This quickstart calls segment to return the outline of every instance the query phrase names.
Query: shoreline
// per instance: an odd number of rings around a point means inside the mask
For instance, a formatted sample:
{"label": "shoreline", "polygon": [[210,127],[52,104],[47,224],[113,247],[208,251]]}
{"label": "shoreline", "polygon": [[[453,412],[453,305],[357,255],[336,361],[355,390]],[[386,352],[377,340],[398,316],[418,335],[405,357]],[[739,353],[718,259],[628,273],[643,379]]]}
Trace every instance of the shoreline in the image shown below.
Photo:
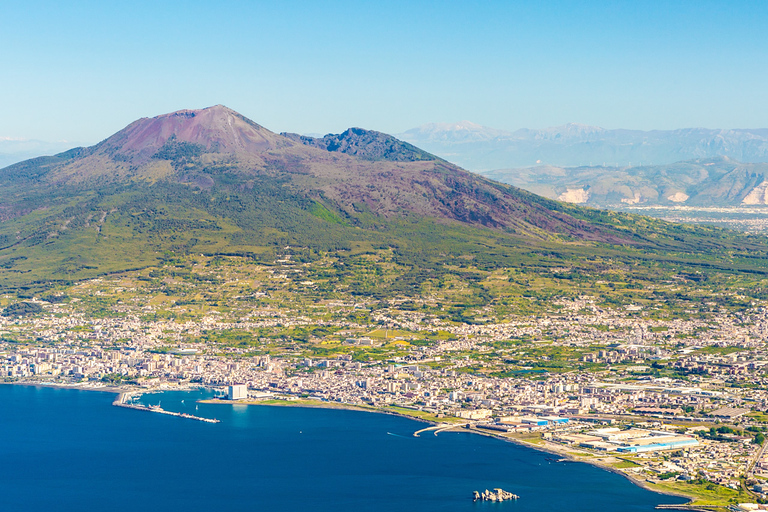
{"label": "shoreline", "polygon": [[297,401],[272,399],[260,400],[242,400],[232,401],[214,398],[210,399],[198,400],[199,403],[219,405],[273,406],[278,407],[296,407],[312,409],[324,409],[347,410],[380,414],[385,414],[403,417],[412,420],[435,425],[439,424],[431,420],[408,415],[395,411],[387,410],[373,406],[364,406],[351,404],[340,402],[324,402],[315,400]]}
{"label": "shoreline", "polygon": [[[463,428],[463,425],[456,425],[448,428],[449,423],[445,423],[446,429],[442,432],[463,432],[481,435],[493,438],[537,451],[554,455],[573,463],[585,463],[624,477],[636,486],[657,494],[668,496],[673,496],[687,499],[689,503],[681,504],[659,504],[657,508],[672,510],[685,510],[693,512],[712,512],[712,509],[699,508],[691,504],[697,498],[687,494],[655,489],[646,481],[621,471],[599,460],[591,460],[575,457],[567,448],[544,441],[542,446],[492,432],[488,432],[475,428]],[[367,407],[341,403],[314,401],[314,403],[298,403],[288,400],[269,400],[268,404],[266,400],[232,401],[217,399],[206,399],[199,402],[212,404],[258,406],[292,407],[349,410],[392,415],[437,426],[443,424],[432,420],[421,418],[392,410],[387,410],[372,406]]]}
{"label": "shoreline", "polygon": [[[666,509],[673,509],[686,510],[698,512],[711,512],[711,510],[701,509],[691,505],[695,498],[687,494],[659,490],[652,487],[646,480],[635,477],[620,470],[598,459],[581,458],[573,455],[566,447],[554,444],[546,441],[541,445],[526,442],[515,438],[489,432],[475,428],[460,430],[494,438],[545,453],[551,454],[573,463],[585,463],[624,477],[637,486],[652,492],[663,495],[681,497],[689,500],[689,503],[676,505],[658,505]],[[447,431],[460,431],[458,430],[448,429]],[[573,448],[570,450],[577,450],[577,448]]]}
{"label": "shoreline", "polygon": [[42,387],[62,389],[70,389],[82,391],[90,391],[111,393],[118,394],[128,392],[139,391],[139,389],[116,386],[101,386],[97,387],[93,386],[89,386],[78,383],[69,384],[65,383],[26,381],[16,381],[12,382],[0,382],[0,385],[17,385],[35,387]]}
{"label": "shoreline", "polygon": [[[657,508],[673,510],[686,510],[694,512],[712,512],[712,509],[699,508],[690,504],[697,498],[687,494],[655,489],[646,481],[621,471],[599,460],[591,460],[574,455],[567,448],[544,441],[542,445],[527,442],[500,434],[475,428],[463,428],[463,425],[452,425],[448,422],[440,422],[396,411],[373,406],[363,406],[338,402],[275,400],[252,400],[232,401],[213,398],[197,401],[200,403],[226,405],[293,407],[312,409],[333,409],[393,415],[434,426],[443,425],[447,428],[443,432],[461,432],[477,434],[508,442],[540,452],[556,455],[562,459],[576,463],[585,463],[624,477],[636,486],[661,495],[681,497],[690,500],[685,504],[673,505],[659,504]],[[111,393],[119,396],[124,393],[153,393],[167,391],[189,391],[193,387],[174,389],[140,388],[133,386],[103,386],[97,387],[73,383],[74,384],[27,381],[16,381],[14,382],[0,382],[0,385],[15,385],[37,387],[42,387]]]}
{"label": "shoreline", "polygon": [[112,385],[94,386],[87,383],[63,383],[51,382],[29,381],[15,381],[11,382],[5,381],[0,381],[0,385],[15,385],[64,389],[70,389],[82,391],[87,391],[104,392],[117,394],[126,393],[139,393],[143,394],[170,391],[189,391],[201,388],[210,388],[210,386],[183,386],[170,388],[152,387],[147,388],[134,385]]}

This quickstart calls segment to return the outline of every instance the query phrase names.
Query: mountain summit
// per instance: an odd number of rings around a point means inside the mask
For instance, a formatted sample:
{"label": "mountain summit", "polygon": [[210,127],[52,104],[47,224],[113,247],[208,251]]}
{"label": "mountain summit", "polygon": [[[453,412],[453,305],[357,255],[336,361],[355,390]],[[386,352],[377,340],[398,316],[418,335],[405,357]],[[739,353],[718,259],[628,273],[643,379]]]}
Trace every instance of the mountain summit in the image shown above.
{"label": "mountain summit", "polygon": [[275,134],[223,105],[197,110],[183,110],[151,118],[139,119],[93,148],[95,153],[103,152],[113,156],[120,156],[135,164],[146,163],[170,140],[199,145],[205,150],[214,152],[249,153],[258,153],[292,144]]}
{"label": "mountain summit", "polygon": [[[681,227],[645,219],[635,228],[636,217],[590,210],[549,200],[471,173],[389,135],[357,128],[319,138],[276,134],[224,106],[185,110],[137,121],[97,145],[25,161],[0,170],[0,288],[77,279],[152,265],[166,257],[188,253],[241,254],[267,261],[286,246],[303,248],[308,259],[340,251],[383,251],[416,269],[428,267],[437,272],[446,265],[536,265],[541,258],[603,253],[611,246],[609,259],[634,250],[644,258],[666,258],[667,251],[674,251],[675,262],[707,251],[709,267],[718,265],[711,251],[751,251],[751,255],[763,250],[762,246],[742,242],[737,246],[708,228]],[[714,236],[703,251],[700,239]]]}

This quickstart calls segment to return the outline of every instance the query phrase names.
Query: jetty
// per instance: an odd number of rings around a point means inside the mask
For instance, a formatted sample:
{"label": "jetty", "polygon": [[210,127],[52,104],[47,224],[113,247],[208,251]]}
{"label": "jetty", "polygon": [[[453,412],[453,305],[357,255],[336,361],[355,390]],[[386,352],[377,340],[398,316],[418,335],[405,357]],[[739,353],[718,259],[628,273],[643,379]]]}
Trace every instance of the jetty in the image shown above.
{"label": "jetty", "polygon": [[201,417],[186,413],[182,413],[164,410],[159,405],[155,406],[129,403],[128,400],[132,399],[133,397],[131,393],[121,393],[115,400],[113,403],[114,406],[163,414],[209,423],[219,423],[221,420]]}
{"label": "jetty", "polygon": [[413,433],[413,437],[420,437],[420,434],[426,432],[430,431],[434,432],[435,437],[438,433],[457,428],[464,427],[467,425],[466,423],[462,424],[444,423],[440,423],[442,424],[433,425],[429,427],[419,430]]}
{"label": "jetty", "polygon": [[433,425],[416,431],[413,434],[414,437],[419,437],[421,433],[440,429],[443,425]]}
{"label": "jetty", "polygon": [[495,488],[492,492],[486,489],[484,492],[473,491],[473,501],[487,501],[502,502],[508,500],[515,500],[519,499],[519,496],[510,492],[505,491],[499,488]]}

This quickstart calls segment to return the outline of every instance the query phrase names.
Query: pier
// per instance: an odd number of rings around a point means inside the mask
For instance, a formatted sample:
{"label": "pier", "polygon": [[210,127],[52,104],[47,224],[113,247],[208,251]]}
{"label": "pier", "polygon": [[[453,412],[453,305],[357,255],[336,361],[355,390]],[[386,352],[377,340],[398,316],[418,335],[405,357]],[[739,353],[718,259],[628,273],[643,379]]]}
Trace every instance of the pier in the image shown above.
{"label": "pier", "polygon": [[420,437],[420,434],[429,431],[433,431],[435,436],[440,432],[450,430],[456,428],[463,427],[467,424],[459,424],[441,423],[443,424],[434,425],[417,431],[413,433],[413,437]]}
{"label": "pier", "polygon": [[121,393],[112,404],[115,406],[163,414],[210,423],[219,423],[221,420],[201,417],[185,413],[166,411],[159,406],[147,406],[138,404],[128,403],[127,401],[132,398],[132,393]]}
{"label": "pier", "polygon": [[432,426],[421,429],[413,433],[414,438],[415,437],[419,437],[421,433],[440,429],[443,425],[432,425]]}

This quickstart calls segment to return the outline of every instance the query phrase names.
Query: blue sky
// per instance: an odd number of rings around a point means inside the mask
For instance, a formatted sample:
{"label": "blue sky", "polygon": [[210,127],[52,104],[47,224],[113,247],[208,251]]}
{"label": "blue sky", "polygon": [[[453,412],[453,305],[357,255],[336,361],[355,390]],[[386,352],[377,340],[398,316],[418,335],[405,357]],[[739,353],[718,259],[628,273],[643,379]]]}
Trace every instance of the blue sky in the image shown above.
{"label": "blue sky", "polygon": [[768,128],[768,2],[648,1],[496,2],[300,1],[86,1],[54,2],[4,2],[0,22],[0,136],[96,143],[137,118],[222,103],[272,130],[329,133],[354,125],[395,134],[423,123],[466,120],[501,129],[538,128],[576,122],[612,128],[665,129],[688,127],[731,128]]}

